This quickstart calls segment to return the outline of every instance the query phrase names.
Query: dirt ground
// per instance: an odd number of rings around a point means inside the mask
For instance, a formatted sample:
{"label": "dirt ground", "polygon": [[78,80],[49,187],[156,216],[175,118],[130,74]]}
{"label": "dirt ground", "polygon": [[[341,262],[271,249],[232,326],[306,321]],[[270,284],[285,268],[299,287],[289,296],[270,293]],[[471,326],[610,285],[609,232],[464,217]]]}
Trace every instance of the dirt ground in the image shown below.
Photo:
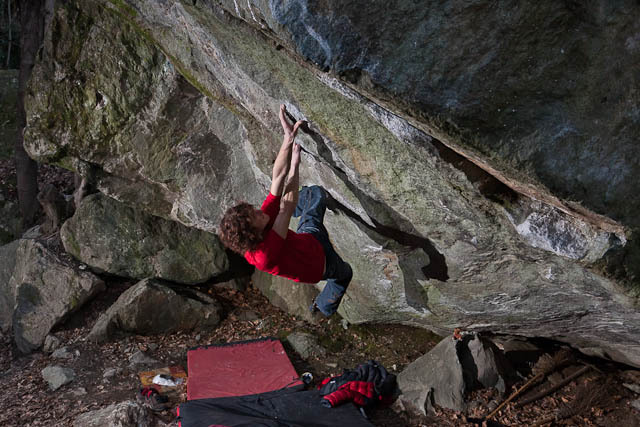
{"label": "dirt ground", "polygon": [[[270,304],[260,292],[251,286],[245,291],[237,291],[206,284],[200,287],[223,303],[224,315],[221,324],[214,330],[153,336],[133,336],[101,345],[88,342],[85,338],[98,317],[134,282],[105,276],[109,288],[52,331],[75,356],[69,360],[57,360],[40,351],[23,357],[16,353],[8,336],[0,336],[0,384],[3,388],[0,403],[0,426],[57,426],[72,425],[72,420],[79,414],[133,398],[140,387],[139,370],[129,368],[129,356],[141,349],[163,366],[181,365],[186,371],[187,350],[193,347],[267,337],[281,338],[297,372],[312,372],[315,383],[371,359],[377,360],[392,373],[399,374],[409,363],[429,351],[441,338],[421,329],[398,325],[350,325],[345,328],[338,315],[313,325],[287,314]],[[640,426],[640,412],[630,404],[640,396],[622,384],[640,384],[640,371],[601,360],[581,358],[556,376],[555,381],[574,372],[577,365],[592,364],[592,369],[553,393],[521,408],[516,408],[514,403],[507,404],[488,425],[527,426],[561,411],[568,418],[541,425],[618,426]],[[414,427],[430,425],[447,426],[481,425],[472,419],[480,419],[506,397],[491,389],[472,392],[468,400],[470,404],[466,413],[440,409],[427,417],[393,411],[397,406],[373,409],[368,415],[375,426],[401,426]],[[285,337],[294,330],[313,333],[328,351],[326,357],[303,360],[286,344]],[[50,391],[41,374],[42,369],[51,364],[73,368],[77,376],[73,381],[56,391]],[[49,167],[43,169],[43,179],[68,190],[70,175]],[[0,184],[11,185],[12,165],[3,160],[0,164]],[[173,422],[176,405],[187,396],[179,394],[171,398],[172,409],[158,415],[165,421]],[[122,368],[121,372],[107,380],[102,375],[109,368]],[[528,378],[524,378],[507,391],[507,395],[522,386]],[[550,386],[549,381],[536,386],[538,391]],[[4,194],[16,195],[10,190]]]}

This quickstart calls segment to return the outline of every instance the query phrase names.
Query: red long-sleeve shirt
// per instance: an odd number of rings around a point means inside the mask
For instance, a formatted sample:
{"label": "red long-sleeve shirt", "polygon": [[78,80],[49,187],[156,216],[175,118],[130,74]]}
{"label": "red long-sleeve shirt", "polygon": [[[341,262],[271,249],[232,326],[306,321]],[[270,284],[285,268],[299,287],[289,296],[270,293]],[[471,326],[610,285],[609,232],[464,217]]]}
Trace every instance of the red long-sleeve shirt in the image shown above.
{"label": "red long-sleeve shirt", "polygon": [[246,252],[245,257],[247,261],[258,269],[273,275],[281,276],[297,282],[314,283],[321,281],[324,271],[325,257],[323,247],[315,237],[307,233],[297,233],[289,229],[285,240],[271,229],[279,212],[280,198],[269,193],[260,209],[271,218],[265,228],[265,235],[264,239],[255,250]]}

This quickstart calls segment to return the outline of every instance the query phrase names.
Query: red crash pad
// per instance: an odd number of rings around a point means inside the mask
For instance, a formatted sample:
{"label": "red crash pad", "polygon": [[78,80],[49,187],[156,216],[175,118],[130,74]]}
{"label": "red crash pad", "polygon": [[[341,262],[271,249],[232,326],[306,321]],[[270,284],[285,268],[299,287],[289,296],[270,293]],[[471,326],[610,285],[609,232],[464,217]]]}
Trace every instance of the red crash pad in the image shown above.
{"label": "red crash pad", "polygon": [[280,341],[272,338],[195,348],[187,352],[188,373],[187,400],[247,395],[267,392],[290,386],[297,386],[303,384],[288,358]]}

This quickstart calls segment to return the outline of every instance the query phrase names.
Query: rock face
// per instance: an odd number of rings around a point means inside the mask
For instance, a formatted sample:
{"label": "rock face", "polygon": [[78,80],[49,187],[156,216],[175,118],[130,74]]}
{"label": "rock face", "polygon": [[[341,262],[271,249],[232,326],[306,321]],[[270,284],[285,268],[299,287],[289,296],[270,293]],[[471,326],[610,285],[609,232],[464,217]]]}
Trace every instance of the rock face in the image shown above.
{"label": "rock face", "polygon": [[221,307],[216,301],[206,295],[196,291],[187,289],[182,290],[186,295],[181,295],[161,281],[145,279],[124,292],[112,306],[98,320],[89,334],[89,338],[99,342],[107,340],[117,333],[154,334],[170,333],[182,330],[188,331],[196,329],[215,327],[219,322]]}
{"label": "rock face", "polygon": [[268,28],[278,40],[321,68],[341,77],[359,90],[379,99],[455,150],[494,171],[518,191],[526,191],[526,184],[542,184],[559,196],[579,201],[585,206],[637,230],[640,223],[636,216],[640,205],[634,189],[640,175],[637,161],[640,148],[633,142],[640,129],[640,115],[635,107],[640,99],[636,70],[640,64],[640,24],[636,18],[640,6],[630,0],[613,4],[604,0],[586,4],[506,4],[495,7],[454,0],[422,4],[398,1],[391,7],[384,1],[313,2],[302,0],[283,3],[249,2],[245,5],[226,0],[222,2],[228,13],[238,16],[252,26]]}
{"label": "rock face", "polygon": [[256,270],[252,278],[252,283],[268,298],[272,304],[283,310],[310,322],[314,321],[309,308],[319,292],[314,285],[308,284],[297,283]]}
{"label": "rock face", "polygon": [[640,367],[640,318],[634,301],[616,283],[584,267],[596,261],[633,277],[633,266],[640,266],[637,234],[640,200],[634,196],[638,177],[639,85],[634,73],[640,62],[640,23],[634,18],[640,7],[631,1],[581,4],[518,4],[490,7],[451,0],[424,5],[413,2],[350,1],[342,2],[167,2],[128,0],[122,2],[70,1],[58,6],[40,62],[35,66],[28,99],[27,149],[34,158],[79,171],[103,192],[128,205],[206,231],[213,231],[224,210],[241,198],[258,205],[266,195],[272,166],[281,137],[276,113],[283,102],[294,119],[307,119],[308,129],[297,138],[304,148],[301,183],[324,185],[338,205],[325,222],[338,251],[353,265],[354,277],[339,313],[351,323],[378,321],[407,323],[446,333],[455,327],[558,339],[584,350]]}
{"label": "rock face", "polygon": [[229,264],[224,248],[215,235],[174,222],[157,218],[139,210],[132,209],[113,199],[99,194],[95,194],[85,198],[72,218],[64,223],[60,234],[66,251],[81,261],[95,268],[115,275],[141,279],[154,277],[181,283],[197,283],[202,282],[226,270]]}
{"label": "rock face", "polygon": [[78,270],[75,265],[60,258],[36,240],[21,239],[16,252],[16,264],[9,285],[9,289],[15,289],[15,305],[12,311],[12,324],[15,343],[21,352],[28,353],[42,346],[46,337],[54,326],[65,319],[69,314],[78,309],[87,301],[105,289],[104,282],[89,272]]}

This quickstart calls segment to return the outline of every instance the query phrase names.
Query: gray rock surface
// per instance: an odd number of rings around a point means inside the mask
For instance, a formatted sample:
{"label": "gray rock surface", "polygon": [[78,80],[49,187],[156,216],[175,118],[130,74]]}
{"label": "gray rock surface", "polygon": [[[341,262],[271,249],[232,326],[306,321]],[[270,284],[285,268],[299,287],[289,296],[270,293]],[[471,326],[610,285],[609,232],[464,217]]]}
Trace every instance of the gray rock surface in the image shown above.
{"label": "gray rock surface", "polygon": [[152,279],[145,279],[123,292],[118,299],[96,322],[87,338],[100,342],[113,338],[117,334],[138,334],[145,335],[188,331],[214,327],[220,322],[221,307],[219,303],[207,295],[197,291],[178,286],[170,287],[168,283]]}
{"label": "gray rock surface", "polygon": [[424,414],[433,409],[433,404],[460,411],[465,408],[464,394],[466,387],[463,375],[463,369],[456,350],[456,341],[447,338],[442,341],[428,353],[408,365],[397,377],[398,385],[402,395],[398,398],[408,407]]}
{"label": "gray rock surface", "polygon": [[101,409],[84,413],[75,418],[73,422],[73,427],[100,427],[104,426],[117,427],[159,427],[167,424],[161,422],[154,417],[149,409],[139,403],[132,401],[124,401],[124,402],[113,404]]}
{"label": "gray rock surface", "polygon": [[73,369],[57,366],[48,366],[43,369],[41,373],[43,378],[48,384],[51,390],[54,391],[65,385],[69,383],[75,379],[75,373]]}
{"label": "gray rock surface", "polygon": [[477,388],[495,387],[504,393],[506,384],[514,375],[509,364],[504,359],[498,349],[489,341],[474,334],[464,335],[461,340],[454,340],[449,337],[444,339],[428,353],[408,365],[397,377],[398,384],[401,394],[399,398],[405,406],[424,414],[434,409],[433,404],[462,412],[466,407],[465,394]]}
{"label": "gray rock surface", "polygon": [[305,360],[311,357],[321,357],[326,355],[326,349],[319,344],[317,338],[311,334],[300,332],[293,332],[287,336],[287,340],[296,352]]}
{"label": "gray rock surface", "polygon": [[[264,199],[281,134],[276,117],[279,103],[286,103],[293,118],[308,121],[308,130],[297,137],[304,148],[301,182],[325,185],[340,208],[327,218],[327,227],[338,251],[354,266],[354,278],[339,313],[351,323],[385,321],[426,327],[443,334],[462,324],[470,330],[543,337],[565,341],[586,352],[640,367],[640,317],[634,297],[618,284],[585,267],[596,260],[607,271],[618,271],[633,281],[640,255],[638,233],[640,200],[635,196],[638,177],[638,83],[633,74],[639,62],[637,5],[629,0],[614,4],[601,0],[589,4],[527,3],[487,7],[455,1],[428,4],[401,2],[396,9],[381,1],[311,2],[175,2],[128,0],[124,2],[69,1],[56,10],[56,51],[45,51],[34,68],[27,104],[30,125],[24,134],[28,152],[38,160],[60,164],[89,178],[103,193],[156,215],[212,232],[225,209],[241,198],[257,205]],[[283,292],[269,294],[273,301],[302,314],[303,301],[283,303]],[[305,289],[288,283],[283,289]]]}
{"label": "gray rock surface", "polygon": [[256,270],[252,277],[252,283],[257,288],[269,299],[271,303],[285,311],[295,316],[313,323],[313,318],[309,308],[316,296],[319,292],[314,285],[294,282]]}
{"label": "gray rock surface", "polygon": [[188,227],[176,222],[161,219],[139,210],[131,208],[113,199],[98,193],[84,198],[73,217],[64,223],[60,233],[66,251],[93,268],[116,275],[140,279],[154,277],[181,283],[200,283],[226,270],[229,264],[224,248],[217,237],[213,234]]}
{"label": "gray rock surface", "polygon": [[16,265],[8,287],[15,290],[16,299],[15,308],[12,313],[13,333],[17,348],[24,353],[28,353],[42,346],[51,329],[73,312],[77,310],[86,302],[105,289],[104,282],[91,273],[79,270],[75,263],[61,258],[36,240],[21,239],[16,252]]}

